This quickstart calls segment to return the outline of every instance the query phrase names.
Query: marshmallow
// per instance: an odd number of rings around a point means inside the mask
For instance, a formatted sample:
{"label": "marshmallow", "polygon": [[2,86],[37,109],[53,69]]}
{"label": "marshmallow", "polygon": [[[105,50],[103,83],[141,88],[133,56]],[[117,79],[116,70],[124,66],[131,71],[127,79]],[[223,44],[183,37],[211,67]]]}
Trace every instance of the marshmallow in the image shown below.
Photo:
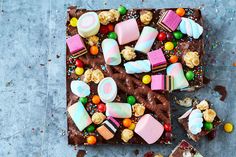
{"label": "marshmallow", "polygon": [[145,26],[143,29],[141,34],[135,46],[135,50],[139,52],[145,53],[145,54],[149,52],[154,42],[156,37],[157,37],[158,31],[156,29],[149,26]]}
{"label": "marshmallow", "polygon": [[180,63],[176,63],[169,65],[166,70],[167,71],[167,75],[171,75],[170,76],[174,77],[174,89],[181,89],[185,88],[189,86],[189,84],[184,75],[183,68],[182,69],[182,64]]}
{"label": "marshmallow", "polygon": [[117,103],[113,102],[111,103],[106,103],[106,116],[110,116],[116,118],[130,118],[132,116],[132,112],[131,105],[127,103]]}
{"label": "marshmallow", "polygon": [[114,78],[109,77],[105,77],[107,78],[102,79],[99,84],[97,90],[98,90],[98,94],[101,100],[105,103],[111,102],[116,98],[117,94],[117,87],[116,82],[112,79]]}
{"label": "marshmallow", "polygon": [[136,125],[136,126],[134,131],[145,140],[148,144],[152,144],[156,142],[162,135],[164,131],[164,128],[162,124],[149,114],[145,114],[145,115],[141,117],[141,118]]}
{"label": "marshmallow", "polygon": [[151,66],[149,60],[138,60],[136,61],[131,61],[124,64],[126,72],[126,73],[131,74],[139,73],[150,72],[151,70]]}
{"label": "marshmallow", "polygon": [[203,27],[201,26],[197,23],[191,19],[182,17],[182,20],[180,24],[178,29],[184,34],[187,34],[189,36],[195,38],[193,39],[198,39],[201,35],[203,32]]}
{"label": "marshmallow", "polygon": [[191,133],[195,135],[201,132],[201,128],[203,127],[203,120],[201,111],[198,109],[194,109],[190,114],[188,120],[188,127]]}
{"label": "marshmallow", "polygon": [[89,95],[90,95],[90,86],[86,83],[82,81],[77,80],[73,80],[71,83],[71,85],[70,85],[72,93],[78,96],[79,97],[85,97]]}
{"label": "marshmallow", "polygon": [[140,34],[138,26],[136,19],[130,19],[119,23],[115,25],[115,29],[114,29],[116,33],[118,36],[118,41],[120,45],[123,45],[136,40],[139,38]]}
{"label": "marshmallow", "polygon": [[80,16],[79,20],[78,18],[77,26],[78,32],[82,37],[86,38],[97,34],[100,28],[100,24],[97,13],[93,12],[87,12]]}
{"label": "marshmallow", "polygon": [[106,64],[111,65],[119,65],[121,62],[121,57],[119,47],[116,41],[117,40],[111,39],[106,39],[102,41],[102,48],[104,57]]}
{"label": "marshmallow", "polygon": [[70,116],[79,130],[82,131],[88,126],[92,123],[92,121],[89,115],[81,102],[79,101],[68,108],[68,112]]}

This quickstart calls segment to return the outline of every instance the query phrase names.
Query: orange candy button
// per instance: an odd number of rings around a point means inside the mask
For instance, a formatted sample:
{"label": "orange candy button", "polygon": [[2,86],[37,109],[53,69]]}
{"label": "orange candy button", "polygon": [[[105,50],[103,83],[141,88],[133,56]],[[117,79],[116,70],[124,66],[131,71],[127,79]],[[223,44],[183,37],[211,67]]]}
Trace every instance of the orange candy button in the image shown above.
{"label": "orange candy button", "polygon": [[123,120],[123,126],[129,128],[127,127],[131,127],[129,126],[133,123],[132,122],[131,120],[126,118],[126,119]]}
{"label": "orange candy button", "polygon": [[175,55],[171,55],[170,60],[171,63],[176,63],[178,61],[178,57]]}
{"label": "orange candy button", "polygon": [[95,104],[101,103],[100,102],[100,97],[98,95],[94,95],[92,98],[92,102]]}
{"label": "orange candy button", "polygon": [[96,143],[96,137],[94,136],[88,136],[87,139],[87,143],[91,145],[97,144]]}
{"label": "orange candy button", "polygon": [[176,14],[178,14],[180,16],[184,16],[185,14],[185,10],[183,8],[179,8],[176,10]]}
{"label": "orange candy button", "polygon": [[91,47],[90,48],[90,53],[93,55],[97,55],[99,51],[97,46],[93,46]]}

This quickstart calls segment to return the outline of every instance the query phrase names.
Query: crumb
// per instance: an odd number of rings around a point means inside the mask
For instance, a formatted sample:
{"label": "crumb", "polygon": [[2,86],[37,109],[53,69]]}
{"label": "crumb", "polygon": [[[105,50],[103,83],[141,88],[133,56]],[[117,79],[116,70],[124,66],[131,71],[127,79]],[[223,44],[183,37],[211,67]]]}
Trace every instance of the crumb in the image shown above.
{"label": "crumb", "polygon": [[58,55],[56,55],[56,58],[60,58],[60,56]]}
{"label": "crumb", "polygon": [[45,64],[40,64],[40,66],[45,66]]}
{"label": "crumb", "polygon": [[175,102],[181,106],[188,107],[192,106],[193,102],[193,99],[188,97],[187,97],[182,100],[178,100]]}
{"label": "crumb", "polygon": [[139,154],[139,150],[137,149],[136,149],[133,151],[136,156]]}
{"label": "crumb", "polygon": [[79,150],[76,156],[77,157],[84,157],[86,155],[86,151],[84,150]]}
{"label": "crumb", "polygon": [[203,84],[209,84],[211,80],[205,76],[203,76]]}
{"label": "crumb", "polygon": [[223,101],[224,101],[227,95],[227,91],[225,87],[220,85],[216,85],[214,88],[214,90],[218,92],[221,96],[220,100]]}

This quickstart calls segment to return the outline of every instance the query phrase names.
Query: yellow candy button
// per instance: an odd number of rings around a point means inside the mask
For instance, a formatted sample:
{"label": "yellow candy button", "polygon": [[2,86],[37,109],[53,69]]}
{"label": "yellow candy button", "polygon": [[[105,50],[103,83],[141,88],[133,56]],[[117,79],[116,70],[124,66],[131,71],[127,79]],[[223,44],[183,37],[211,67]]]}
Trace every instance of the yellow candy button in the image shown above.
{"label": "yellow candy button", "polygon": [[130,123],[132,124],[127,128],[130,130],[134,130],[136,125],[134,123]]}
{"label": "yellow candy button", "polygon": [[142,79],[142,82],[145,84],[149,84],[151,81],[151,76],[149,75],[144,75]]}
{"label": "yellow candy button", "polygon": [[75,72],[77,75],[82,75],[84,73],[84,69],[80,67],[76,67]]}
{"label": "yellow candy button", "polygon": [[171,42],[166,42],[164,46],[165,48],[165,50],[169,50],[169,51],[174,49],[174,44]]}
{"label": "yellow candy button", "polygon": [[224,126],[224,131],[228,133],[231,133],[232,132],[234,127],[232,123],[225,123]]}
{"label": "yellow candy button", "polygon": [[77,18],[73,17],[72,19],[71,17],[70,24],[71,26],[76,27],[77,25],[77,20],[78,22]]}

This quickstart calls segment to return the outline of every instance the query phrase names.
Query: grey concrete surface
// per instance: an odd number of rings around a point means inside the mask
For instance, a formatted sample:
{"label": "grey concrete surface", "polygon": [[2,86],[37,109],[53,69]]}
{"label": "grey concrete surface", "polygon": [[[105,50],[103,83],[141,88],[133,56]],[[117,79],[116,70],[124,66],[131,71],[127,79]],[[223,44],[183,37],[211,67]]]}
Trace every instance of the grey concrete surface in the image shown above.
{"label": "grey concrete surface", "polygon": [[[182,93],[177,97],[190,96],[195,96],[201,99],[209,99],[214,105],[220,117],[225,121],[230,121],[235,123],[236,113],[236,67],[231,66],[236,60],[236,0],[143,0],[95,0],[79,1],[73,0],[0,0],[0,157],[75,157],[78,150],[83,149],[87,151],[87,157],[117,157],[122,156],[124,157],[135,156],[134,150],[139,149],[138,156],[142,156],[147,151],[151,150],[162,153],[166,156],[170,153],[171,149],[182,139],[187,137],[175,120],[177,117],[187,109],[180,106],[173,114],[174,132],[178,138],[170,145],[136,146],[107,146],[85,147],[75,148],[67,144],[67,135],[66,131],[67,127],[65,109],[66,105],[65,94],[65,26],[66,8],[70,5],[77,5],[81,8],[93,9],[110,8],[117,8],[121,3],[129,8],[148,8],[179,7],[194,7],[201,8],[205,21],[206,26],[205,30],[206,36],[206,76],[211,79],[211,82],[203,88],[193,93]],[[208,157],[231,157],[235,156],[236,141],[236,131],[231,134],[224,133],[221,125],[218,130],[216,140],[210,141],[204,139],[197,143],[192,142],[200,151],[204,155]],[[228,94],[224,102],[219,100],[220,95],[212,89],[216,85],[222,85],[226,87]],[[175,103],[172,107],[176,108]]]}

